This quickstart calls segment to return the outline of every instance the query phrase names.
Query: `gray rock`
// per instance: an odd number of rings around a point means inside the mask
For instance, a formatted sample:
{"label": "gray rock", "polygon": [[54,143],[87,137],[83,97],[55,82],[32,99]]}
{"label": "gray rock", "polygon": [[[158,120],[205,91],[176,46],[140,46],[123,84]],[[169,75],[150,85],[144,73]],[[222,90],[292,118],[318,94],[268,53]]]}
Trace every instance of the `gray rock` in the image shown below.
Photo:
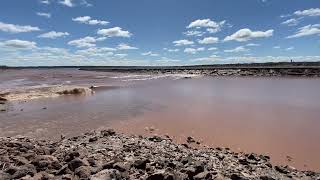
{"label": "gray rock", "polygon": [[76,169],[75,170],[75,175],[76,175],[81,179],[88,179],[90,177],[91,173],[90,167],[86,166],[81,166]]}
{"label": "gray rock", "polygon": [[81,159],[77,158],[74,159],[68,163],[68,166],[71,171],[73,171],[79,167],[85,165],[85,164]]}
{"label": "gray rock", "polygon": [[119,171],[115,169],[107,169],[103,170],[95,174],[90,177],[91,180],[119,180],[121,179],[121,175]]}

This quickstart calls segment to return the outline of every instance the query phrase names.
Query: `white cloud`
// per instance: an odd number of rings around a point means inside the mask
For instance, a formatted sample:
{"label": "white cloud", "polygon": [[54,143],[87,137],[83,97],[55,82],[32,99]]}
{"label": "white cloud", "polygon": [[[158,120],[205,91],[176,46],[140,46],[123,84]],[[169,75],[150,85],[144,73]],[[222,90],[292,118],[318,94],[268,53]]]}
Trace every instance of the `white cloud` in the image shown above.
{"label": "white cloud", "polygon": [[85,24],[94,25],[107,25],[109,22],[101,20],[93,19],[89,16],[79,16],[81,17],[73,18],[72,19],[73,21]]}
{"label": "white cloud", "polygon": [[0,30],[5,32],[16,33],[30,32],[35,31],[39,31],[41,30],[37,27],[29,26],[30,25],[25,26],[10,24],[5,23],[1,22],[0,23]]}
{"label": "white cloud", "polygon": [[294,50],[294,47],[291,46],[291,47],[286,48],[286,51],[289,51]]}
{"label": "white cloud", "polygon": [[302,16],[312,16],[310,17],[320,16],[320,8],[312,8],[310,9],[309,9],[301,11],[301,10],[294,12],[295,15]]}
{"label": "white cloud", "polygon": [[199,19],[197,20],[196,20],[190,23],[187,27],[188,28],[207,28],[207,31],[211,32],[212,33],[213,33],[221,31],[221,29],[225,23],[227,21],[216,22],[212,20],[208,19]]}
{"label": "white cloud", "polygon": [[30,49],[38,47],[36,46],[36,42],[31,41],[27,41],[23,40],[13,39],[14,40],[9,40],[2,42],[0,42],[0,45],[8,48],[25,49]]}
{"label": "white cloud", "polygon": [[89,3],[85,0],[82,0],[81,5],[83,5],[87,7],[92,7],[93,5]]}
{"label": "white cloud", "polygon": [[86,37],[74,40],[68,42],[69,45],[75,46],[79,48],[88,47],[93,47],[97,45],[95,43],[98,41],[102,41],[106,39],[104,38],[96,38],[89,36]]}
{"label": "white cloud", "polygon": [[59,37],[64,37],[70,35],[68,32],[61,32],[51,31],[46,33],[45,33],[38,36],[40,38],[46,38],[55,39]]}
{"label": "white cloud", "polygon": [[202,36],[206,33],[199,31],[191,31],[193,30],[182,33],[187,36]]}
{"label": "white cloud", "polygon": [[215,47],[214,47],[208,48],[209,51],[214,51],[219,49]]}
{"label": "white cloud", "polygon": [[218,43],[219,39],[216,37],[207,37],[201,40],[198,40],[198,43],[201,44],[209,44]]}
{"label": "white cloud", "polygon": [[206,49],[202,47],[199,48],[185,48],[184,51],[186,53],[192,54],[196,54],[198,52],[203,51]]}
{"label": "white cloud", "polygon": [[237,47],[233,49],[228,50],[224,50],[224,52],[231,53],[233,53],[246,52],[250,50],[242,46],[238,46],[240,47]]}
{"label": "white cloud", "polygon": [[189,41],[189,40],[184,39],[182,40],[173,41],[173,42],[175,45],[176,46],[191,45],[195,43],[193,41]]}
{"label": "white cloud", "polygon": [[47,18],[51,18],[51,14],[49,13],[39,12],[35,13],[39,16],[46,17]]}
{"label": "white cloud", "polygon": [[73,7],[74,5],[72,1],[73,0],[62,0],[58,2],[61,4],[69,7]]}
{"label": "white cloud", "polygon": [[120,43],[117,48],[120,50],[132,50],[139,49],[137,47],[133,47],[129,45],[124,43]]}
{"label": "white cloud", "polygon": [[39,0],[40,3],[48,5],[49,3],[50,5],[50,1],[48,0]]}
{"label": "white cloud", "polygon": [[221,57],[217,55],[212,55],[208,57],[204,57],[192,59],[189,61],[194,62],[199,62],[203,63],[208,62],[210,63],[211,61],[211,63],[221,59]]}
{"label": "white cloud", "polygon": [[309,25],[299,28],[297,32],[293,35],[286,37],[289,38],[296,38],[305,36],[316,35],[320,35],[320,24],[316,24],[312,25]]}
{"label": "white cloud", "polygon": [[282,47],[278,46],[275,46],[272,48],[276,49],[280,49]]}
{"label": "white cloud", "polygon": [[96,56],[102,57],[108,56],[106,57],[108,57],[113,55],[114,53],[112,52],[117,50],[115,48],[103,47],[99,48],[95,47],[91,47],[91,48],[81,50],[77,50],[76,53],[77,54],[83,55],[86,56],[91,56],[98,57]]}
{"label": "white cloud", "polygon": [[128,31],[121,30],[123,29],[119,27],[114,27],[112,28],[106,29],[102,29],[98,30],[97,34],[104,36],[111,37],[130,37],[133,35]]}
{"label": "white cloud", "polygon": [[273,29],[265,31],[251,31],[250,29],[244,28],[246,29],[241,29],[233,34],[229,36],[225,37],[224,41],[237,41],[241,42],[248,41],[255,38],[264,38],[271,37],[273,34]]}
{"label": "white cloud", "polygon": [[124,58],[128,56],[128,54],[116,54],[113,56],[120,58]]}
{"label": "white cloud", "polygon": [[294,26],[298,25],[299,21],[297,19],[293,18],[292,18],[290,19],[289,19],[281,23],[283,25]]}
{"label": "white cloud", "polygon": [[177,49],[173,49],[167,48],[162,48],[166,51],[171,52],[179,52],[181,50]]}
{"label": "white cloud", "polygon": [[153,57],[159,56],[159,54],[151,52],[150,50],[149,52],[140,53],[142,54],[140,55],[147,56],[155,56]]}
{"label": "white cloud", "polygon": [[248,44],[246,44],[246,46],[251,47],[255,47],[260,46],[260,44],[250,43]]}

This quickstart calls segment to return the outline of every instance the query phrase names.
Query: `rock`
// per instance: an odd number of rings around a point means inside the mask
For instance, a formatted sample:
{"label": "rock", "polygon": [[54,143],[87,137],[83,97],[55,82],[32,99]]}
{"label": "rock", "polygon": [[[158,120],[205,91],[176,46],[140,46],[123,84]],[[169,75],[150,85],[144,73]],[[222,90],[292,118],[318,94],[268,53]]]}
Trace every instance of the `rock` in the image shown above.
{"label": "rock", "polygon": [[202,172],[198,174],[193,177],[194,180],[207,180],[212,179],[212,174],[207,171],[203,171],[205,172]]}
{"label": "rock", "polygon": [[71,151],[69,154],[68,152],[64,158],[65,161],[68,162],[74,159],[75,159],[75,158],[80,156],[80,153],[77,151]]}
{"label": "rock", "polygon": [[19,156],[14,157],[12,158],[16,165],[20,166],[23,165],[29,164],[29,162],[26,158]]}
{"label": "rock", "polygon": [[71,171],[73,171],[79,167],[85,165],[85,164],[81,159],[77,158],[74,159],[68,163],[68,166]]}
{"label": "rock", "polygon": [[187,137],[187,141],[186,139],[187,143],[195,143],[196,142],[193,137],[192,138],[191,136]]}
{"label": "rock", "polygon": [[275,180],[273,177],[264,175],[265,176],[260,176],[260,180]]}
{"label": "rock", "polygon": [[155,173],[147,177],[147,180],[164,180],[165,178],[165,174],[161,172],[156,172],[158,173]]}
{"label": "rock", "polygon": [[252,154],[248,155],[248,159],[250,160],[259,161],[260,160],[258,156],[258,155],[251,153]]}
{"label": "rock", "polygon": [[149,137],[149,140],[155,142],[161,142],[163,139],[161,137],[157,136],[156,136]]}
{"label": "rock", "polygon": [[107,136],[111,136],[116,134],[116,132],[112,129],[106,129],[108,130],[103,130],[101,131],[101,135],[105,137]]}
{"label": "rock", "polygon": [[73,94],[76,95],[81,94],[85,94],[86,92],[87,91],[83,88],[73,88],[75,89],[60,91],[62,92],[57,92],[58,94],[63,95],[69,95]]}
{"label": "rock", "polygon": [[244,180],[248,179],[238,174],[235,173],[231,175],[230,178],[230,179],[235,180]]}
{"label": "rock", "polygon": [[147,160],[149,159],[137,159],[139,160],[135,160],[133,164],[134,167],[138,169],[145,169],[146,168],[146,164],[151,161]]}
{"label": "rock", "polygon": [[115,169],[107,169],[103,170],[95,174],[90,177],[91,180],[119,180],[121,179],[121,175],[119,171]]}
{"label": "rock", "polygon": [[3,180],[11,180],[12,178],[13,177],[9,174],[2,171],[0,171],[0,179]]}
{"label": "rock", "polygon": [[88,179],[90,177],[91,173],[90,167],[86,166],[81,166],[76,169],[75,170],[75,175],[76,175],[81,179]]}
{"label": "rock", "polygon": [[130,167],[126,164],[122,162],[118,162],[114,164],[113,167],[115,169],[119,170],[120,172],[124,172],[128,170],[129,168]]}
{"label": "rock", "polygon": [[12,176],[13,179],[18,179],[28,175],[33,176],[36,172],[36,170],[34,166],[30,165],[24,165],[26,166],[22,166],[17,169],[17,170]]}
{"label": "rock", "polygon": [[34,175],[32,179],[38,180],[53,179],[54,179],[54,175],[52,174],[50,174],[46,172],[42,171],[43,172],[40,172]]}
{"label": "rock", "polygon": [[49,155],[39,155],[35,157],[35,159],[30,163],[33,164],[35,166],[38,171],[43,171],[47,169],[47,168],[51,169],[55,169],[57,170],[61,168],[61,164],[60,166],[58,159],[56,157]]}
{"label": "rock", "polygon": [[0,101],[8,101],[6,98],[2,97],[0,97]]}
{"label": "rock", "polygon": [[287,169],[281,166],[275,166],[275,170],[283,174],[288,174],[289,172]]}
{"label": "rock", "polygon": [[68,164],[67,164],[63,166],[56,172],[56,175],[61,175],[71,173],[71,172],[68,168]]}
{"label": "rock", "polygon": [[94,137],[89,138],[89,142],[93,142],[98,140],[98,137],[94,136]]}
{"label": "rock", "polygon": [[189,167],[182,169],[181,173],[182,172],[188,175],[189,179],[192,179],[197,173],[196,174],[196,169],[193,167]]}

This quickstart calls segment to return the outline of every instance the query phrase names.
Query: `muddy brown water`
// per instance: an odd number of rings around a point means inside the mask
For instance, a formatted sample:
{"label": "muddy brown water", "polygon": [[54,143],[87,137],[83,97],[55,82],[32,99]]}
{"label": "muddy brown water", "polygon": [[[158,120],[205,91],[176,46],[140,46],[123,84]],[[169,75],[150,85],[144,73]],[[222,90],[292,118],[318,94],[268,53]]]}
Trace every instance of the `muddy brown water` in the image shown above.
{"label": "muddy brown water", "polygon": [[[181,79],[171,76],[162,76],[158,78],[149,75],[141,76],[141,75],[86,72],[74,70],[53,70],[46,72],[41,72],[47,80],[37,80],[35,70],[31,70],[22,78],[15,72],[10,72],[14,75],[0,76],[1,85],[6,84],[6,88],[26,85],[22,83],[34,84],[51,83],[53,78],[55,83],[60,83],[66,81],[71,84],[86,84],[113,85],[121,87],[105,90],[100,90],[90,96],[67,96],[56,98],[41,99],[24,102],[16,102],[7,104],[9,111],[0,113],[0,136],[26,135],[38,138],[59,138],[62,133],[68,136],[78,135],[88,130],[103,128],[110,126],[124,133],[150,135],[145,127],[152,127],[156,130],[152,134],[167,134],[180,143],[185,143],[186,136],[191,136],[200,141],[202,145],[229,147],[236,151],[254,152],[270,155],[273,162],[283,164],[288,164],[300,169],[320,170],[320,92],[320,79],[292,78],[276,78],[202,77],[190,79]],[[28,74],[33,74],[34,79],[28,78]],[[5,82],[15,82],[13,85]]]}

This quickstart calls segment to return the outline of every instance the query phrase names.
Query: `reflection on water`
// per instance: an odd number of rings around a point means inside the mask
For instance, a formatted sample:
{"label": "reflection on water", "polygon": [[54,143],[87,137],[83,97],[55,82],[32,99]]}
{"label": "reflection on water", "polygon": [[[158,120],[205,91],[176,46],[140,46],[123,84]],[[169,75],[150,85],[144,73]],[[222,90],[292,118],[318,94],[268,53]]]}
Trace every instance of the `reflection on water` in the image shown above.
{"label": "reflection on water", "polygon": [[[246,151],[269,154],[276,163],[288,163],[299,168],[320,169],[320,145],[319,141],[320,137],[320,100],[320,79],[295,79],[283,78],[279,79],[267,78],[198,78],[196,79],[182,79],[178,80],[158,79],[121,88],[97,92],[94,96],[74,97],[65,97],[27,102],[13,105],[14,111],[0,115],[0,136],[24,134],[40,137],[59,137],[61,133],[68,135],[75,135],[90,129],[95,129],[110,125],[124,132],[129,133],[147,134],[144,128],[152,126],[157,129],[154,133],[163,134],[168,134],[180,142],[184,142],[186,137],[191,135],[203,142],[201,144],[230,147],[234,150]],[[293,162],[286,162],[286,156],[293,157]]]}

